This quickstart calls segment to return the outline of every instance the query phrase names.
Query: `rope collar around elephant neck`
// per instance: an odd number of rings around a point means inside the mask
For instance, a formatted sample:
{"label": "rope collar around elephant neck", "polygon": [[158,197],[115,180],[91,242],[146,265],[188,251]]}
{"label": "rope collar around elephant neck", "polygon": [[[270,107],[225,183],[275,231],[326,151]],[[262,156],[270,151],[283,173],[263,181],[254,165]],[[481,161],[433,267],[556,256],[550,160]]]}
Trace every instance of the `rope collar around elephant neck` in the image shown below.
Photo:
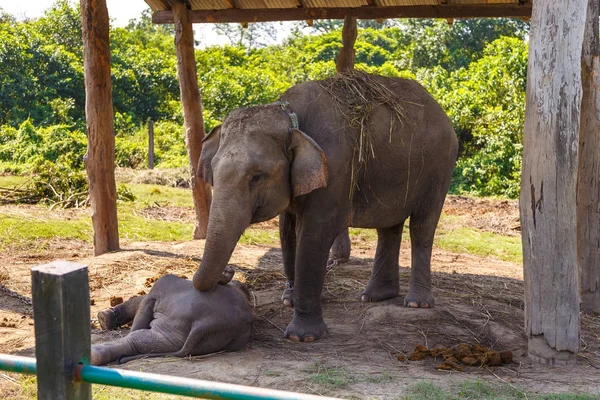
{"label": "rope collar around elephant neck", "polygon": [[292,112],[290,108],[289,107],[289,103],[285,101],[279,101],[275,102],[275,104],[280,106],[283,111],[289,116],[291,123],[293,129],[299,129],[298,118],[296,113]]}

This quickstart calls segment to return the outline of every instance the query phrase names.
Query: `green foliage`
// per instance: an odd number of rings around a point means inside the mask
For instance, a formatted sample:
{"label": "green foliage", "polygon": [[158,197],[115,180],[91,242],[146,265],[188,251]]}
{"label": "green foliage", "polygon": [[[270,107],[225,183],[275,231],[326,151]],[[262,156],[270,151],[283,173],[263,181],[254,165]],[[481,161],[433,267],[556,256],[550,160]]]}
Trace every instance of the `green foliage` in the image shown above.
{"label": "green foliage", "polygon": [[438,67],[432,70],[420,70],[417,77],[444,107],[452,121],[458,136],[461,147],[461,152],[454,175],[453,191],[460,193],[465,192],[483,196],[488,195],[504,195],[511,197],[518,197],[522,155],[527,59],[527,47],[521,39],[504,37],[495,41],[486,47],[482,58],[473,63],[469,67],[450,72]]}
{"label": "green foliage", "polygon": [[[387,76],[398,76],[418,79],[446,109],[458,133],[461,149],[452,187],[453,192],[516,197],[519,191],[525,95],[527,23],[511,19],[479,19],[457,20],[450,26],[445,20],[411,20],[388,20],[383,24],[362,21],[355,45],[357,69]],[[58,0],[36,20],[19,21],[5,14],[0,17],[0,171],[26,172],[40,159],[82,170],[85,147],[85,96],[83,74],[81,30],[78,5],[68,0]],[[116,139],[116,166],[143,168],[147,162],[147,119],[155,120],[155,164],[159,167],[181,167],[187,165],[172,26],[152,24],[150,11],[127,26],[110,29],[113,94]],[[282,44],[263,47],[260,38],[273,35],[273,25],[251,25],[248,30],[241,30],[239,25],[218,27],[237,45],[196,49],[197,72],[203,103],[203,117],[207,131],[219,124],[230,111],[243,106],[272,102],[290,86],[304,81],[327,78],[336,74],[335,61],[341,47],[341,21],[315,22],[314,29],[320,35],[305,35],[298,29]]]}
{"label": "green foliage", "polygon": [[42,128],[36,128],[28,118],[16,129],[9,126],[0,126],[0,169],[16,172],[29,171],[37,164],[45,160],[63,165],[76,170],[81,170],[83,166],[83,157],[87,146],[84,134],[65,125],[54,125]]}
{"label": "green foliage", "polygon": [[32,169],[33,177],[30,185],[34,198],[38,198],[40,202],[45,201],[50,202],[65,201],[75,196],[83,196],[84,200],[87,196],[88,185],[84,170],[75,170],[64,164],[56,164],[50,161],[38,159]]}

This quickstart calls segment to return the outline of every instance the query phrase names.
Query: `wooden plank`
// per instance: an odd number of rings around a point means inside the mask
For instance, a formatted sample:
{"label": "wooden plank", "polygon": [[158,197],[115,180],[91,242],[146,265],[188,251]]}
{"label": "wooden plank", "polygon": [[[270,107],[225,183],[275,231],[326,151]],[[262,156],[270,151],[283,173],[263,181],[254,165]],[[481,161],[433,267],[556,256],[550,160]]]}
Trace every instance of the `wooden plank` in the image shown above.
{"label": "wooden plank", "polygon": [[88,363],[91,345],[90,304],[87,266],[63,261],[57,261],[52,263],[32,268],[32,295],[35,331],[38,399],[45,400],[64,399],[68,400],[75,399],[82,400],[91,399],[91,385],[83,382],[76,382],[74,378],[75,368],[79,362]]}
{"label": "wooden plank", "polygon": [[206,239],[210,206],[212,197],[212,187],[197,175],[197,169],[202,147],[202,140],[205,134],[202,111],[201,98],[197,80],[197,73],[194,50],[194,42],[192,26],[188,19],[188,11],[185,3],[172,3],[172,8],[175,21],[175,43],[177,55],[177,66],[186,135],[186,144],[190,166],[192,189],[196,219],[194,233],[194,239]]}
{"label": "wooden plank", "polygon": [[336,68],[338,73],[342,73],[354,70],[355,56],[355,51],[354,46],[357,36],[357,22],[355,17],[345,16],[342,32],[342,38],[343,46],[338,56],[336,63]]}
{"label": "wooden plank", "polygon": [[88,178],[94,234],[94,254],[98,255],[119,249],[119,243],[116,202],[117,198],[114,170],[115,158],[115,148],[110,61],[109,30],[109,19],[105,0],[80,0],[84,61],[84,75],[86,99],[85,111],[88,147],[84,160]]}
{"label": "wooden plank", "polygon": [[584,312],[595,313],[600,312],[600,54],[599,25],[600,3],[596,0],[588,0],[588,6],[582,56],[582,86],[583,92],[581,110],[581,121],[579,143],[579,153],[577,203],[577,246],[580,276],[581,307]]}
{"label": "wooden plank", "polygon": [[[529,17],[531,13],[531,5],[496,4],[461,5],[445,4],[438,5],[412,6],[383,7],[367,6],[356,8],[301,8],[279,9],[235,9],[213,10],[190,10],[188,20],[192,23],[226,23],[288,21],[300,21],[320,19],[344,19],[347,15],[360,19],[414,18],[470,18],[493,17]],[[160,24],[173,24],[173,11],[166,10],[154,12],[152,18],[153,23]]]}
{"label": "wooden plank", "polygon": [[574,363],[580,347],[580,329],[576,232],[576,194],[578,142],[581,96],[581,56],[587,0],[556,1],[552,0],[537,0],[534,4],[531,25],[528,72],[523,164],[520,201],[525,287],[525,325],[529,348],[529,357],[536,361],[550,364],[563,365]]}

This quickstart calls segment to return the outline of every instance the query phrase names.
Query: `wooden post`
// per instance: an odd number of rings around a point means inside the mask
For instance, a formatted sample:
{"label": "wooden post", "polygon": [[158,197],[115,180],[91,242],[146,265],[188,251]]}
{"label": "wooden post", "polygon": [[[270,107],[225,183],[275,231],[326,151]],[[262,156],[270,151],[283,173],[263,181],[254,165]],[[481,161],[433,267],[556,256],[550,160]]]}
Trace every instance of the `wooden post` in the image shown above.
{"label": "wooden post", "polygon": [[354,46],[357,36],[357,26],[356,17],[346,16],[344,20],[344,23],[342,31],[342,40],[343,46],[338,56],[336,67],[338,73],[342,73],[351,71],[354,69],[355,57],[355,51]]}
{"label": "wooden post", "polygon": [[119,249],[119,243],[116,200],[117,196],[114,172],[115,156],[115,147],[110,67],[109,22],[105,0],[80,0],[83,38],[84,70],[86,101],[86,129],[88,148],[84,160],[88,177],[94,233],[94,254],[98,255]]}
{"label": "wooden post", "polygon": [[149,118],[148,121],[148,168],[153,170],[154,166],[154,131],[153,122],[151,118]]}
{"label": "wooden post", "polygon": [[193,197],[196,216],[194,239],[202,239],[206,238],[208,219],[212,195],[211,186],[196,175],[198,163],[202,148],[202,140],[205,134],[202,112],[201,98],[197,80],[197,74],[194,51],[194,42],[192,26],[188,19],[188,11],[185,3],[173,1],[172,6],[175,25],[175,42],[177,54],[177,60],[178,74],[186,135],[186,144],[189,158]]}
{"label": "wooden post", "polygon": [[580,346],[579,298],[576,235],[576,191],[581,94],[581,56],[587,0],[556,1],[552,0],[536,0],[533,7],[529,53],[523,165],[520,202],[525,286],[525,329],[529,339],[529,357],[536,361],[550,364],[565,365],[575,362]]}
{"label": "wooden post", "polygon": [[588,5],[582,57],[582,88],[583,92],[581,110],[581,121],[579,143],[579,155],[577,199],[577,247],[580,277],[581,307],[584,312],[600,312],[600,58],[599,23],[600,3],[596,0],[588,0]]}
{"label": "wooden post", "polygon": [[79,362],[89,363],[91,343],[90,310],[88,271],[86,266],[63,261],[57,261],[52,263],[32,268],[32,295],[35,331],[38,398],[44,400],[64,399],[68,400],[75,399],[82,400],[91,399],[91,385],[83,382],[75,382],[74,377],[74,369]]}

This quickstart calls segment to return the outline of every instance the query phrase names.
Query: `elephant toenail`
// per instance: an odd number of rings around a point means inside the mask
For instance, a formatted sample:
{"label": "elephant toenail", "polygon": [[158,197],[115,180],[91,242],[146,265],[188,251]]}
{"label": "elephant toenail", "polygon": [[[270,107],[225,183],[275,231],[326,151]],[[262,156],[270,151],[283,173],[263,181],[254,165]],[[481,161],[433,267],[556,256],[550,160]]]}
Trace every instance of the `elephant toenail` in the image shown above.
{"label": "elephant toenail", "polygon": [[294,342],[300,342],[300,340],[299,336],[295,335],[289,335],[288,339]]}
{"label": "elephant toenail", "polygon": [[303,341],[306,342],[313,342],[317,339],[313,336],[306,336]]}
{"label": "elephant toenail", "polygon": [[417,308],[419,307],[418,303],[411,301],[409,301],[407,305],[408,307],[413,308]]}
{"label": "elephant toenail", "polygon": [[287,299],[284,299],[283,303],[285,305],[283,306],[292,307],[292,303],[291,300]]}

